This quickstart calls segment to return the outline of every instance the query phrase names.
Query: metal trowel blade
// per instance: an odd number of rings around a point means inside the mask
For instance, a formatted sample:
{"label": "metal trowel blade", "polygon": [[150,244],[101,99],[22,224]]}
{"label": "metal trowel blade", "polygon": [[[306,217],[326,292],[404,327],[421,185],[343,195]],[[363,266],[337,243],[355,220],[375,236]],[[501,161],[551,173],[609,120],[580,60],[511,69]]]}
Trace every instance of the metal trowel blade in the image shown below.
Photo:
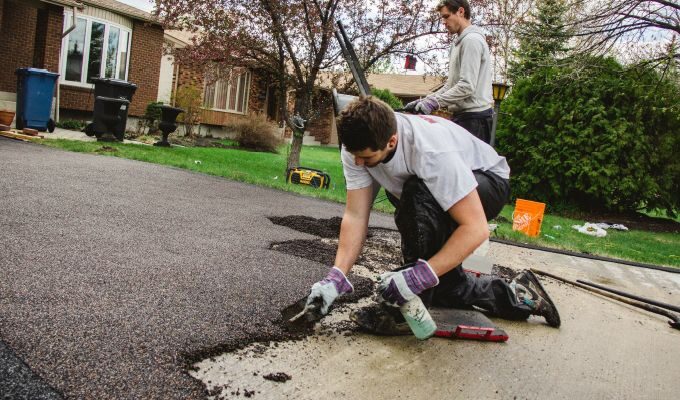
{"label": "metal trowel blade", "polygon": [[284,323],[289,330],[300,331],[310,330],[323,316],[319,311],[321,303],[314,302],[309,308],[306,305],[307,301],[307,297],[304,297],[281,311]]}

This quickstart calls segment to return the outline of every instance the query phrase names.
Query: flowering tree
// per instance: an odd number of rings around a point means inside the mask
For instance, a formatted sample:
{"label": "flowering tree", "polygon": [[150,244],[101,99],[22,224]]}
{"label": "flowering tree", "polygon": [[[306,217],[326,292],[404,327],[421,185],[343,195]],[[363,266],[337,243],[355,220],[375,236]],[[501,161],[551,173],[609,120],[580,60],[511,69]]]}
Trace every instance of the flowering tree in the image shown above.
{"label": "flowering tree", "polygon": [[494,80],[507,82],[508,78],[508,68],[514,57],[513,52],[519,46],[518,39],[518,30],[528,22],[530,13],[534,6],[535,0],[484,0],[486,1],[473,3],[479,10],[472,14],[476,24],[483,26],[490,33],[488,38],[490,50],[494,57]]}
{"label": "flowering tree", "polygon": [[424,59],[435,51],[445,47],[443,35],[432,35],[442,32],[437,15],[433,10],[436,3],[432,0],[392,1],[386,0],[156,0],[155,12],[166,26],[197,33],[194,43],[176,54],[177,59],[196,65],[208,65],[215,62],[236,67],[254,66],[264,70],[276,79],[281,100],[289,90],[295,92],[293,113],[282,107],[285,122],[293,132],[293,139],[287,164],[289,168],[298,165],[304,129],[296,115],[307,121],[314,117],[313,99],[320,72],[345,65],[333,36],[337,19],[342,20],[356,49],[363,67],[366,71],[386,58],[402,53],[413,53]]}
{"label": "flowering tree", "polygon": [[[680,3],[672,0],[615,0],[592,2],[584,0],[574,0],[569,6],[585,10],[573,22],[578,29],[575,36],[584,38],[580,44],[587,52],[600,51],[606,51],[616,44],[639,42],[647,42],[655,37],[663,37],[671,41],[676,40],[680,35]],[[676,60],[680,60],[680,53],[676,49],[670,56]]]}

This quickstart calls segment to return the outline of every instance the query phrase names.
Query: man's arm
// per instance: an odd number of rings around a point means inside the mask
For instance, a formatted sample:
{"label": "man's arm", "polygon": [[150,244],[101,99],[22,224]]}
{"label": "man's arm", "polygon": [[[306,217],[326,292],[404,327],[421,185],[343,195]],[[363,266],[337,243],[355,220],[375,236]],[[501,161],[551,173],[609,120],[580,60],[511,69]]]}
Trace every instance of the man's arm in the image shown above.
{"label": "man's arm", "polygon": [[482,59],[484,52],[484,44],[480,41],[472,38],[468,38],[462,42],[459,56],[461,64],[459,74],[459,78],[457,82],[452,82],[447,90],[440,90],[432,95],[442,107],[448,106],[459,102],[473,95],[475,91],[480,71]]}
{"label": "man's arm", "polygon": [[370,186],[364,188],[347,191],[347,198],[345,210],[341,224],[338,248],[336,255],[335,264],[346,276],[361,252],[367,231],[368,223],[373,200],[373,188]]}
{"label": "man's arm", "polygon": [[437,276],[441,276],[456,267],[476,249],[485,240],[489,237],[488,225],[484,211],[477,190],[475,189],[447,210],[449,214],[459,225],[445,244],[433,257],[427,260]]}

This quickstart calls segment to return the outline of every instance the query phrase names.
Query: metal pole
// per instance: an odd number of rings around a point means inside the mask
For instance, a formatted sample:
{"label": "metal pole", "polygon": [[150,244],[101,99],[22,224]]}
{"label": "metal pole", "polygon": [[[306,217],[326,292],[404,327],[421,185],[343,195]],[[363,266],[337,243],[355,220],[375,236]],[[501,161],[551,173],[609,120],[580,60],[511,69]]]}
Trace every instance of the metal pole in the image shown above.
{"label": "metal pole", "polygon": [[643,309],[650,312],[665,316],[672,320],[667,322],[672,328],[680,330],[680,315],[671,312],[665,309],[660,308],[644,303],[628,299],[624,297],[580,283],[572,281],[550,273],[532,268],[531,269],[534,273],[550,277],[569,284],[618,301],[629,305]]}
{"label": "metal pole", "polygon": [[576,282],[590,286],[625,297],[642,302],[646,303],[680,313],[680,307],[665,303],[638,296],[615,289],[607,287],[583,280],[578,279]]}
{"label": "metal pole", "polygon": [[495,136],[497,124],[498,116],[500,109],[500,101],[495,101],[494,104],[494,110],[492,127],[489,144],[493,147],[495,143]]}
{"label": "metal pole", "polygon": [[349,65],[351,71],[361,95],[370,95],[371,91],[362,68],[359,62],[351,42],[344,29],[344,27],[341,21],[337,19],[336,23],[338,28],[335,32],[335,36],[338,41],[345,59]]}

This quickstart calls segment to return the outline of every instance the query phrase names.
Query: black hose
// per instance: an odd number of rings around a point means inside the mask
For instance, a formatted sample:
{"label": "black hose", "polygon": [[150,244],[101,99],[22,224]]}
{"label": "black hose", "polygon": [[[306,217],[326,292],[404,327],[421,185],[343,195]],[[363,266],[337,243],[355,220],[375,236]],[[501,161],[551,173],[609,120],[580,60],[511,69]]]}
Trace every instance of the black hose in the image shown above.
{"label": "black hose", "polygon": [[560,254],[596,260],[621,264],[650,269],[659,270],[672,273],[680,273],[680,268],[667,267],[624,260],[588,254],[565,250],[549,248],[541,246],[533,245],[524,243],[514,242],[507,240],[495,238],[490,238],[490,241],[508,245],[543,251]]}
{"label": "black hose", "polygon": [[665,303],[656,301],[624,292],[616,289],[610,288],[590,282],[583,280],[577,280],[576,282],[586,285],[594,287],[598,289],[613,293],[622,296],[663,308],[677,312],[680,312],[680,307]]}
{"label": "black hose", "polygon": [[532,268],[531,269],[534,273],[549,277],[598,294],[641,309],[664,316],[670,319],[668,323],[672,328],[680,330],[680,315],[673,313],[670,311],[647,304],[625,298],[599,289],[566,279],[556,275],[543,271]]}

